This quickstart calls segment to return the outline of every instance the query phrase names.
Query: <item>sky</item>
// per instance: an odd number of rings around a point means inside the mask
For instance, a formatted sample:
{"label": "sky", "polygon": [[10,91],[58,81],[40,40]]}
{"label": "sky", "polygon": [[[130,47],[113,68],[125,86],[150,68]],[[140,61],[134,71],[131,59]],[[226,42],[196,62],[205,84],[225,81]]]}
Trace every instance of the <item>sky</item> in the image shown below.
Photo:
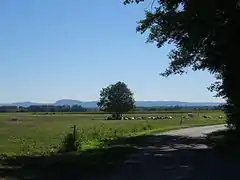
{"label": "sky", "polygon": [[1,82],[0,93],[0,101],[5,103],[22,101],[45,102],[52,102],[65,98],[87,101],[98,99],[100,89],[118,81],[124,81],[133,92],[136,100],[174,100],[194,102],[218,102],[223,100],[212,97],[215,94],[210,92],[206,89],[214,79],[208,72],[190,72],[186,75],[179,76],[179,75],[166,78],[160,77],[159,73],[164,71],[169,64],[168,53],[173,47],[169,45],[159,49],[153,44],[145,44],[147,34],[142,35],[136,32],[137,21],[144,17],[144,9],[148,8],[148,4],[123,6],[122,0],[108,0],[100,1],[78,0],[43,0],[39,1],[27,0],[22,1],[16,0],[0,0],[0,58],[1,62],[0,71]]}

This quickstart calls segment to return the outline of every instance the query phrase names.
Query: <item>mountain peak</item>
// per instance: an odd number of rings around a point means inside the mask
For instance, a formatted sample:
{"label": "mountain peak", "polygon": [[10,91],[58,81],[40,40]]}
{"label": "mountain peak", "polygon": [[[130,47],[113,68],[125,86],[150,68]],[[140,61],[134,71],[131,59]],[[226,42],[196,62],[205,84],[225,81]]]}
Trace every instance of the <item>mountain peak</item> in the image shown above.
{"label": "mountain peak", "polygon": [[53,104],[56,105],[71,105],[69,106],[76,105],[81,105],[82,103],[82,101],[70,99],[62,99],[57,101]]}

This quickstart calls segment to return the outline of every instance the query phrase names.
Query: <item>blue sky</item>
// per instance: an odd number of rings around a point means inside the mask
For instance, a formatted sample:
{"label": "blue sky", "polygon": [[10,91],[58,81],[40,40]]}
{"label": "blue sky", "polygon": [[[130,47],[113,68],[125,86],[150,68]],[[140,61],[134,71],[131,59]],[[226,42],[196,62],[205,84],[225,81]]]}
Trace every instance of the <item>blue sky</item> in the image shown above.
{"label": "blue sky", "polygon": [[165,78],[160,77],[158,73],[163,71],[167,66],[169,62],[167,54],[172,47],[168,46],[159,49],[153,44],[145,44],[146,35],[141,35],[136,33],[136,21],[142,19],[144,10],[147,6],[147,3],[137,7],[136,5],[124,6],[121,1],[113,0],[96,1],[82,0],[44,0],[38,1],[26,0],[22,1],[14,0],[2,0],[0,3],[0,20],[1,24],[0,33],[0,57],[1,61],[0,72],[1,81],[0,96],[0,102],[30,101],[45,102],[52,102],[62,98],[69,98],[81,100],[94,100],[98,99],[100,89],[112,83],[119,81],[125,81],[134,93],[137,100],[167,100],[196,101],[200,102],[207,101],[220,101],[220,99],[213,98],[213,93],[210,93],[206,88],[214,79],[208,72],[190,72],[188,75]]}

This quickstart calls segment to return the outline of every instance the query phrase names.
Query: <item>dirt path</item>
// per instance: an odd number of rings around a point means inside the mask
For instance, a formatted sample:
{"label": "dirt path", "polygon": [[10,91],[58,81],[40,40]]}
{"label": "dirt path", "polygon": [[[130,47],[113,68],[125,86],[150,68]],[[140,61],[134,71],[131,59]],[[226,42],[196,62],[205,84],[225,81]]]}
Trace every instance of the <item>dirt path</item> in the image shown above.
{"label": "dirt path", "polygon": [[233,173],[228,173],[234,171],[235,167],[230,159],[225,159],[206,145],[205,133],[208,133],[225,128],[222,124],[217,126],[213,126],[193,128],[178,130],[147,137],[138,148],[140,149],[138,153],[133,155],[129,158],[115,175],[110,178],[112,180],[161,180],[159,179],[168,180],[191,180],[189,179],[197,180],[230,179],[234,179]]}

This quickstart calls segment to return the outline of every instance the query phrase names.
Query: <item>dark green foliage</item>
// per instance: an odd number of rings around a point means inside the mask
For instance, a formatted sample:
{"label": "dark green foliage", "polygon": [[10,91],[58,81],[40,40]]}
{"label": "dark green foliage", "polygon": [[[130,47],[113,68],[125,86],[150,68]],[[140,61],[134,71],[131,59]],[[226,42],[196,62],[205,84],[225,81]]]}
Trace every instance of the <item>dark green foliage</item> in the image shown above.
{"label": "dark green foliage", "polygon": [[78,135],[76,127],[76,125],[74,125],[73,128],[73,132],[69,133],[65,136],[63,141],[62,144],[61,149],[60,147],[60,152],[64,153],[67,152],[73,152],[78,150],[80,145],[79,142]]}
{"label": "dark green foliage", "polygon": [[113,118],[116,119],[121,119],[123,113],[125,113],[133,109],[134,107],[135,101],[133,97],[133,93],[131,91],[124,82],[117,82],[116,84],[112,84],[107,87],[102,89],[100,93],[100,99],[98,103],[98,107],[99,106],[101,111],[107,112],[111,113]]}
{"label": "dark green foliage", "polygon": [[227,129],[229,130],[225,130],[209,133],[211,134],[208,134],[207,138],[213,147],[218,151],[224,154],[224,155],[231,156],[233,155],[234,156],[239,154],[240,147],[239,144],[239,138],[240,134],[239,131],[237,131],[233,129]]}
{"label": "dark green foliage", "polygon": [[[240,44],[239,45],[240,39],[240,9],[237,5],[239,0],[233,0],[229,1],[223,0],[203,0],[199,1],[191,0],[163,0],[155,1],[153,0],[153,7],[145,13],[145,18],[139,21],[137,29],[138,32],[142,33],[149,32],[147,43],[156,43],[158,47],[162,47],[166,43],[174,44],[176,48],[171,51],[169,55],[170,63],[169,67],[160,75],[167,77],[173,74],[181,74],[186,72],[189,67],[193,70],[206,70],[217,76],[217,81],[208,89],[217,91],[217,95],[226,99],[228,104],[226,110],[228,117],[228,122],[235,125],[237,128],[240,127],[240,98],[239,94],[240,90],[239,81],[239,70],[238,63]],[[142,0],[125,0],[125,4],[142,2]]]}

